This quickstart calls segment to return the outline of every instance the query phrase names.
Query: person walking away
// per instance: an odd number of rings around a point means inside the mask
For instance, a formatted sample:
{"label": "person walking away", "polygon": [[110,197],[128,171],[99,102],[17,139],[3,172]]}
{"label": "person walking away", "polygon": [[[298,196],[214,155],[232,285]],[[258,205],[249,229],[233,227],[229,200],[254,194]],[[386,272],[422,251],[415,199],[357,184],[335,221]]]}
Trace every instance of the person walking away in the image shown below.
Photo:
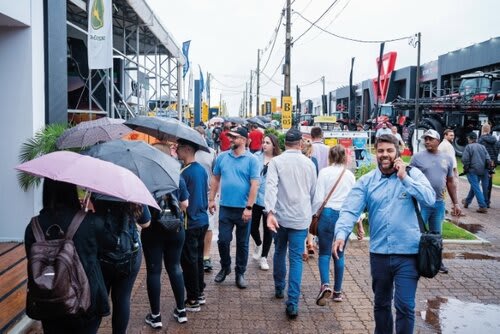
{"label": "person walking away", "polygon": [[454,140],[455,137],[454,132],[452,129],[446,129],[443,134],[443,139],[439,145],[438,148],[439,151],[448,155],[452,159],[453,163],[453,167],[454,181],[457,189],[457,193],[458,193],[458,189],[459,179],[457,164],[456,153],[454,148],[452,144]]}
{"label": "person walking away", "polygon": [[[342,204],[355,183],[355,178],[353,173],[347,169],[347,158],[344,146],[338,145],[330,148],[329,157],[330,166],[321,170],[317,180],[312,209],[313,214],[318,210],[336,182],[339,181],[334,191],[325,205],[318,222],[318,234],[319,252],[318,265],[321,282],[320,291],[316,299],[316,304],[320,306],[325,306],[328,298],[333,294],[333,300],[337,302],[342,302],[342,287],[344,268],[344,260],[345,244],[343,251],[339,253],[339,259],[334,258],[334,281],[333,292],[330,286],[329,271],[335,227]],[[358,230],[359,234],[364,233],[362,224],[358,224]]]}
{"label": "person walking away", "polygon": [[[410,162],[410,166],[418,168],[426,177],[435,191],[436,197],[433,206],[421,205],[422,220],[429,226],[429,230],[435,233],[442,234],[442,226],[445,216],[445,202],[443,197],[446,190],[447,189],[453,204],[451,213],[455,216],[460,216],[461,212],[458,202],[457,190],[453,172],[453,162],[450,156],[439,151],[438,147],[440,143],[440,136],[435,130],[429,129],[422,136],[426,150],[414,154]],[[448,268],[441,262],[440,273],[448,273]]]}
{"label": "person walking away", "polygon": [[476,142],[477,140],[477,136],[473,131],[467,135],[468,143],[463,152],[462,159],[463,167],[470,185],[470,189],[466,198],[462,200],[463,206],[467,209],[475,196],[479,206],[476,212],[486,214],[488,210],[488,203],[486,202],[485,195],[488,190],[489,179],[490,177],[487,166],[491,166],[491,162],[489,154],[484,146]]}
{"label": "person walking away", "polygon": [[262,144],[263,138],[264,136],[262,132],[258,130],[258,126],[256,124],[252,124],[251,129],[249,133],[249,137],[250,141],[249,146],[251,153],[255,153],[262,150]]}
{"label": "person walking away", "polygon": [[214,149],[215,149],[217,153],[219,153],[221,149],[220,146],[220,135],[222,131],[220,124],[216,123],[216,124],[213,130],[212,131],[212,138],[214,145]]}
{"label": "person walking away", "polygon": [[[205,234],[203,256],[203,265],[205,273],[211,272],[213,268],[210,256],[211,251],[211,247],[213,235],[213,230],[217,216],[215,214],[211,214],[207,208],[207,213],[209,221],[208,229]],[[210,152],[206,152],[202,150],[197,150],[195,154],[195,160],[201,164],[204,167],[208,177],[207,181],[209,186],[213,168],[217,154],[213,148],[209,148]],[[194,128],[202,135],[203,128],[199,127]],[[209,191],[206,195],[209,196]]]}
{"label": "person walking away", "polygon": [[189,195],[189,205],[186,210],[186,226],[185,239],[181,257],[181,266],[183,270],[184,281],[187,295],[186,306],[186,311],[200,311],[200,305],[204,305],[206,301],[204,290],[205,285],[204,280],[203,255],[205,235],[209,225],[208,218],[208,175],[203,166],[195,160],[195,153],[198,147],[190,142],[179,139],[178,142],[177,153],[183,164],[181,175],[185,181]]}
{"label": "person walking away", "polygon": [[212,138],[213,130],[213,126],[212,124],[208,123],[206,128],[204,129],[201,127],[204,131],[203,136],[203,137],[206,141],[209,148],[213,148],[214,146],[213,140]]}
{"label": "person walking away", "polygon": [[[92,334],[97,333],[102,317],[109,315],[110,311],[106,289],[98,258],[100,240],[105,236],[104,227],[104,222],[98,215],[88,212],[73,237],[74,246],[87,277],[90,288],[90,307],[85,314],[77,316],[59,316],[41,321],[44,333],[49,334],[69,333],[80,334]],[[43,193],[42,197],[43,207],[37,218],[42,231],[47,240],[62,238],[59,232],[66,233],[74,217],[81,209],[76,186],[71,184],[45,178],[43,182]],[[29,259],[32,246],[36,242],[33,230],[33,219],[26,227],[24,238],[25,249]]]}
{"label": "person walking away", "polygon": [[219,153],[222,152],[227,151],[231,149],[231,141],[228,135],[230,128],[228,125],[224,125],[223,129],[219,136],[220,144],[220,149]]}
{"label": "person walking away", "polygon": [[[264,199],[265,193],[266,179],[268,167],[270,162],[273,157],[278,156],[281,152],[278,140],[276,136],[270,134],[264,138],[262,146],[262,152],[257,153],[256,155],[262,168],[260,175],[260,182],[256,201],[252,209],[252,220],[251,235],[256,245],[253,258],[258,261],[261,270],[269,270],[269,266],[267,261],[267,257],[272,243],[272,233],[267,226],[267,214],[264,213],[265,205]],[[259,229],[262,221],[263,229],[263,238],[261,238]]]}
{"label": "person walking away", "polygon": [[370,261],[374,302],[375,333],[393,333],[394,327],[391,303],[393,299],[396,312],[396,333],[413,333],[415,320],[415,298],[419,275],[417,268],[417,254],[421,235],[412,197],[416,199],[421,205],[432,206],[435,200],[434,190],[423,173],[416,168],[412,168],[407,172],[406,166],[399,156],[398,143],[392,135],[382,135],[374,142],[378,168],[364,175],[358,180],[342,205],[335,229],[335,239],[333,250],[335,258],[339,259],[339,252],[344,250],[346,239],[363,210],[367,207],[370,227]]}
{"label": "person walking away", "polygon": [[259,161],[246,148],[248,137],[248,132],[246,128],[240,127],[228,133],[231,141],[231,150],[220,154],[216,160],[210,185],[209,208],[211,214],[215,213],[216,207],[215,199],[220,187],[219,226],[218,246],[220,258],[221,269],[214,279],[216,283],[222,283],[231,271],[230,245],[232,238],[233,229],[236,228],[236,263],[235,270],[237,287],[243,289],[248,286],[244,276],[247,266],[249,250],[249,240],[251,225],[252,208],[255,202],[259,185],[260,173]]}
{"label": "person walking away", "polygon": [[319,127],[313,127],[311,130],[311,136],[313,149],[312,152],[312,156],[317,160],[318,164],[318,171],[328,166],[328,161],[329,147],[323,143],[323,130]]}
{"label": "person walking away", "polygon": [[405,144],[401,136],[398,132],[398,130],[397,126],[392,126],[391,129],[391,134],[398,140],[398,144],[401,152],[405,149]]}
{"label": "person walking away", "polygon": [[[307,157],[311,159],[315,166],[316,170],[316,174],[317,176],[319,171],[318,166],[318,160],[312,155],[313,151],[312,141],[306,139],[302,141],[302,153]],[[316,252],[314,237],[311,233],[308,233],[306,240],[306,246],[303,255],[302,254],[303,261],[308,261],[310,255],[312,258]]]}
{"label": "person walking away", "polygon": [[103,246],[100,252],[100,264],[108,295],[111,295],[112,307],[112,334],[126,334],[130,315],[130,303],[132,290],[141,266],[142,256],[139,233],[136,223],[142,230],[150,226],[151,215],[148,206],[110,200],[103,200],[98,197],[93,202],[95,211],[105,222],[105,229],[107,242],[102,243],[110,246]]}
{"label": "person walking away", "polygon": [[291,319],[298,317],[298,306],[301,287],[303,265],[302,256],[304,249],[305,240],[312,215],[312,204],[317,176],[314,165],[311,160],[304,156],[301,151],[302,141],[302,133],[296,129],[289,129],[285,136],[285,151],[280,155],[272,159],[268,167],[265,197],[265,209],[268,215],[267,220],[268,228],[275,233],[275,252],[273,262],[273,274],[275,289],[275,298],[284,298],[284,292],[286,284],[286,261],[287,249],[289,260],[288,287],[288,298],[286,302],[286,314]]}
{"label": "person walking away", "polygon": [[497,139],[491,133],[491,126],[488,124],[484,124],[482,127],[481,135],[478,141],[479,144],[483,145],[486,149],[489,155],[490,159],[490,163],[488,173],[489,175],[487,191],[484,196],[488,208],[490,208],[491,200],[491,194],[493,182],[493,175],[495,172],[496,162],[499,152],[500,145]]}
{"label": "person walking away", "polygon": [[[141,238],[146,266],[146,281],[150,312],[145,318],[145,322],[153,328],[162,328],[160,308],[161,284],[162,262],[163,262],[168,275],[170,284],[175,298],[176,306],[173,312],[173,316],[179,323],[183,323],[187,322],[187,318],[185,304],[184,279],[180,263],[185,237],[185,229],[182,227],[174,231],[165,231],[158,221],[160,211],[150,207],[152,218],[150,227],[141,232]],[[170,194],[164,196],[166,200],[169,196],[179,203],[179,209],[182,213],[189,205],[187,188],[184,180],[181,176],[179,184],[179,189]]]}

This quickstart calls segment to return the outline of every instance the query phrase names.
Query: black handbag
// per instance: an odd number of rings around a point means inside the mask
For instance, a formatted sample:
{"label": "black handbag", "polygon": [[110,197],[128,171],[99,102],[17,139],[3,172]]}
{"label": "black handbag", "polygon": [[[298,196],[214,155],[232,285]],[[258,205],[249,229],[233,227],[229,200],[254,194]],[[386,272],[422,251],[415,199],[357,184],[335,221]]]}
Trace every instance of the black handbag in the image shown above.
{"label": "black handbag", "polygon": [[177,199],[172,194],[164,195],[159,203],[161,210],[158,216],[157,220],[162,229],[166,232],[178,232],[182,226],[182,216],[180,208],[179,208]]}
{"label": "black handbag", "polygon": [[428,227],[424,223],[418,205],[417,201],[413,196],[412,198],[421,233],[418,252],[417,265],[419,275],[428,278],[432,278],[436,276],[441,266],[442,260],[443,240],[441,234],[435,232],[429,231]]}

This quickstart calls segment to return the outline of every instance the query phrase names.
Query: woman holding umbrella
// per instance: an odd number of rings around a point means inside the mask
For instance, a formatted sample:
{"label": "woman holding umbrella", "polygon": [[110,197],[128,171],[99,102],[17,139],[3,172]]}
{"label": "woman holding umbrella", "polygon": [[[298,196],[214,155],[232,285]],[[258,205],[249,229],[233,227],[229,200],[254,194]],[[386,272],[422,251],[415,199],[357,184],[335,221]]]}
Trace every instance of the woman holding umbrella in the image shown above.
{"label": "woman holding umbrella", "polygon": [[[109,314],[109,307],[107,293],[98,259],[98,245],[105,235],[103,219],[91,213],[87,213],[82,223],[74,235],[73,240],[75,247],[89,282],[91,295],[91,305],[86,314],[79,316],[66,316],[42,320],[43,333],[97,333],[102,317]],[[58,226],[65,234],[74,216],[82,209],[79,202],[76,185],[45,178],[43,185],[43,208],[37,218],[43,233],[50,239],[60,237]],[[25,233],[25,243],[26,253],[30,254],[31,246],[36,242],[33,230],[33,220],[27,227]]]}

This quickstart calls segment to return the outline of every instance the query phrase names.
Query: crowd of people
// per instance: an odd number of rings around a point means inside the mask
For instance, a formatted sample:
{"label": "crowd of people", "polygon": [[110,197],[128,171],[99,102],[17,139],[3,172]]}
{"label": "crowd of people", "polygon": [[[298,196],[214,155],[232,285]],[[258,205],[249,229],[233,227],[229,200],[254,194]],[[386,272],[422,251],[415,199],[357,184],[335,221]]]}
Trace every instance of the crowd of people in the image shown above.
{"label": "crowd of people", "polygon": [[[74,243],[90,282],[92,306],[85,316],[58,318],[42,321],[45,333],[97,333],[102,317],[112,313],[113,333],[126,333],[130,311],[130,295],[144,256],[146,266],[146,283],[150,309],[144,321],[153,328],[162,328],[160,304],[162,267],[165,266],[176,303],[172,316],[180,323],[186,323],[188,312],[199,312],[207,301],[204,291],[206,286],[205,272],[211,272],[214,265],[210,256],[213,229],[218,222],[218,251],[220,258],[220,268],[214,278],[216,285],[224,282],[234,269],[234,283],[240,290],[249,287],[245,275],[250,255],[250,235],[254,243],[253,257],[263,271],[269,270],[268,256],[272,255],[275,298],[286,299],[285,313],[291,319],[298,317],[303,266],[303,262],[318,250],[319,290],[315,303],[323,307],[330,300],[341,303],[344,297],[342,287],[345,264],[346,245],[355,224],[358,240],[364,237],[364,229],[360,217],[367,211],[370,228],[370,257],[376,333],[392,333],[394,325],[392,310],[393,299],[396,312],[396,332],[413,333],[415,318],[415,296],[419,277],[416,260],[420,232],[412,197],[420,204],[423,218],[433,232],[441,233],[446,208],[444,199],[446,191],[452,202],[451,214],[458,216],[464,214],[459,206],[457,164],[452,144],[453,130],[445,130],[443,142],[438,132],[429,129],[422,137],[426,150],[413,155],[409,166],[399,157],[404,144],[396,130],[382,126],[375,143],[376,168],[356,181],[353,173],[347,167],[346,149],[340,145],[329,147],[324,144],[321,127],[312,127],[310,139],[306,139],[298,129],[290,129],[285,133],[283,152],[276,136],[265,133],[255,125],[249,128],[228,123],[195,128],[211,148],[205,153],[194,143],[182,140],[164,145],[162,151],[177,158],[182,164],[179,188],[170,195],[182,213],[183,225],[175,230],[165,231],[159,223],[160,211],[150,207],[93,198],[93,212],[87,212],[83,223],[74,236]],[[491,193],[491,176],[495,169],[500,144],[490,133],[490,126],[484,125],[478,143],[476,134],[471,132],[462,160],[471,189],[461,204],[467,209],[475,196],[479,205],[478,212],[487,214]],[[43,208],[38,218],[43,233],[49,235],[55,223],[65,231],[80,208],[76,186],[46,179],[43,188]],[[110,267],[105,255],[112,252],[103,245],[113,244],[107,229],[110,224],[125,226],[129,231],[136,248],[128,269],[122,272]],[[311,218],[324,201],[324,207],[319,218],[317,238],[307,232]],[[27,253],[35,241],[32,221],[26,229],[25,242]],[[234,232],[236,242],[236,253],[232,266],[231,247]],[[330,284],[330,262],[333,257],[334,285]],[[448,268],[442,263],[440,273],[448,273]],[[274,254],[270,250],[274,240]],[[110,295],[112,307],[107,303]]]}

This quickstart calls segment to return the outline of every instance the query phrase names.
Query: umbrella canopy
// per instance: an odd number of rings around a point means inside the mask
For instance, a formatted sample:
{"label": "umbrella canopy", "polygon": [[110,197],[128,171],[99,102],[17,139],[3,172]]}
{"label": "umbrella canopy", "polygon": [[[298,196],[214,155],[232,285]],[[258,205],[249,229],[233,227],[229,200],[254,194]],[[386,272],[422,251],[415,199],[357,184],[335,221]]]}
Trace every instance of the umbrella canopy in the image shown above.
{"label": "umbrella canopy", "polygon": [[135,141],[116,140],[92,146],[88,151],[82,153],[99,159],[107,161],[126,168],[131,171],[140,178],[155,198],[178,189],[180,174],[180,163],[176,160],[157,149],[141,141]]}
{"label": "umbrella canopy", "polygon": [[121,138],[132,131],[129,127],[123,125],[124,120],[105,117],[95,120],[82,122],[75,126],[65,131],[57,140],[56,145],[59,149],[78,148],[88,147],[100,142],[104,142]]}
{"label": "umbrella canopy", "polygon": [[244,124],[246,123],[245,119],[244,119],[240,117],[229,117],[225,119],[226,122],[230,122],[238,124]]}
{"label": "umbrella canopy", "polygon": [[257,115],[259,116],[254,116],[259,119],[265,123],[269,123],[273,120],[270,117],[261,115]]}
{"label": "umbrella canopy", "polygon": [[199,149],[209,152],[206,142],[198,132],[178,120],[170,118],[164,118],[141,116],[137,116],[123,123],[134,130],[150,135],[161,140],[169,140],[171,141],[181,139],[191,142],[197,145]]}
{"label": "umbrella canopy", "polygon": [[265,129],[266,127],[266,125],[262,120],[257,117],[253,117],[248,119],[247,118],[247,122],[253,124],[255,124],[260,127]]}
{"label": "umbrella canopy", "polygon": [[213,117],[209,120],[209,124],[222,123],[224,123],[224,119],[221,117],[216,116],[218,117]]}
{"label": "umbrella canopy", "polygon": [[17,166],[16,169],[39,177],[46,177],[55,180],[74,184],[90,191],[115,197],[130,202],[144,204],[160,209],[158,205],[142,181],[134,174],[130,171],[118,165],[84,155],[68,151],[57,151],[39,157]]}

